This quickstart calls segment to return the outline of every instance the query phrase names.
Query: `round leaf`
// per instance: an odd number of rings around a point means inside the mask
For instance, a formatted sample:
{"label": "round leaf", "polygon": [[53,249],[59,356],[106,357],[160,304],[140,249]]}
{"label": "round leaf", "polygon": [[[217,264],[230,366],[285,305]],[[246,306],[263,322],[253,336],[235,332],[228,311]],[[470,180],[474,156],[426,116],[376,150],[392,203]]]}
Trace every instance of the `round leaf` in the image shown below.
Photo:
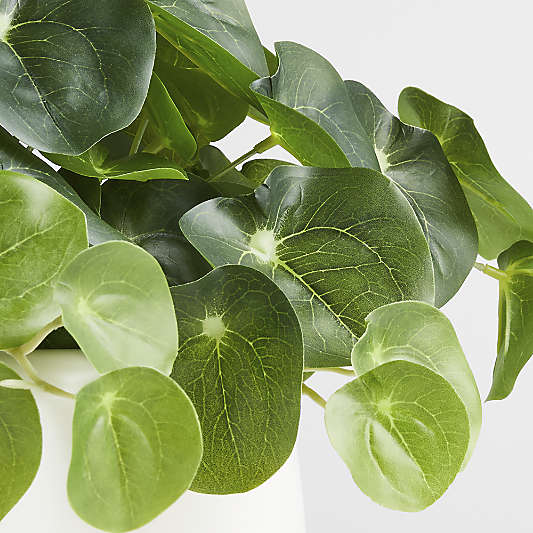
{"label": "round leaf", "polygon": [[292,165],[292,164],[285,161],[273,159],[263,159],[254,159],[245,163],[242,168],[241,172],[255,188],[262,184],[274,169],[279,166]]}

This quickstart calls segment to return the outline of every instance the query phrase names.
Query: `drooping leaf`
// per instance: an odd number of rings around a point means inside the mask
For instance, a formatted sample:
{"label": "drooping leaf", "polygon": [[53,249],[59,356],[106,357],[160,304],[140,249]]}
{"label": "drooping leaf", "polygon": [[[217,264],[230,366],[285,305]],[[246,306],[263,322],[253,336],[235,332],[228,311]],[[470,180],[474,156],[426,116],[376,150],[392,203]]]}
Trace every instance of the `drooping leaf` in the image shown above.
{"label": "drooping leaf", "polygon": [[497,357],[494,369],[492,386],[487,399],[492,400],[502,399],[508,396],[513,389],[518,375],[533,353],[533,243],[526,241],[520,241],[498,256],[498,264],[501,270],[499,285],[499,323]]}
{"label": "drooping leaf", "polygon": [[277,471],[291,454],[298,430],[303,362],[303,344],[298,320],[288,300],[274,283],[258,271],[243,266],[231,265],[217,268],[197,282],[171,288],[180,332],[180,348],[172,375],[190,397],[198,412],[204,438],[204,457],[191,489],[200,492],[222,494],[245,492],[263,483]]}
{"label": "drooping leaf", "polygon": [[418,217],[427,239],[432,254],[435,277],[436,295],[435,300],[437,307],[444,305],[458,290],[472,268],[478,252],[478,241],[476,227],[463,192],[435,136],[430,132],[404,124],[387,110],[372,92],[360,83],[347,80],[346,85],[352,101],[354,110],[365,129],[374,148],[379,166],[375,167],[396,183],[409,201]]}
{"label": "drooping leaf", "polygon": [[430,130],[438,139],[464,191],[476,222],[479,238],[479,254],[488,259],[492,259],[518,241],[524,239],[533,240],[533,211],[525,199],[505,181],[493,165],[484,143],[471,118],[462,111],[435,98],[419,89],[410,87],[403,90],[399,99],[399,112],[403,121]]}
{"label": "drooping leaf", "polygon": [[207,3],[190,0],[171,1],[161,0],[149,0],[149,4],[152,8],[158,32],[222,86],[234,94],[246,100],[252,105],[257,106],[257,102],[249,88],[250,82],[269,73],[263,49],[243,0],[214,0]]}
{"label": "drooping leaf", "polygon": [[326,406],[325,420],[330,441],[348,467],[356,483],[363,492],[378,503],[388,508],[406,511],[421,511],[442,496],[461,468],[469,444],[469,419],[464,405],[452,386],[442,377],[422,365],[406,361],[393,361],[381,365],[345,385],[330,397]]}
{"label": "drooping leaf", "polygon": [[361,167],[378,168],[375,153],[367,135],[354,112],[349,95],[342,79],[332,65],[324,58],[308,48],[292,42],[280,42],[275,45],[280,67],[274,76],[261,79],[251,85],[269,119],[271,131],[281,145],[304,165],[331,167]]}
{"label": "drooping leaf", "polygon": [[373,311],[366,318],[367,327],[365,333],[354,347],[352,354],[352,364],[357,374],[362,374],[390,361],[403,360],[425,366],[448,381],[464,404],[469,418],[470,434],[470,443],[463,467],[472,454],[480,431],[482,414],[479,393],[470,368],[462,350],[452,325],[445,315],[435,308],[425,303],[412,301],[389,304]]}
{"label": "drooping leaf", "polygon": [[0,170],[9,170],[28,175],[44,183],[59,193],[82,210],[87,220],[87,231],[90,244],[94,245],[111,240],[117,240],[126,239],[123,235],[101,220],[81,198],[65,179],[44,162],[26,149],[4,130],[0,127]]}
{"label": "drooping leaf", "polygon": [[26,143],[42,151],[71,154],[80,154],[103,137],[130,124],[138,114],[146,97],[155,55],[155,36],[154,23],[147,5],[141,0],[41,0],[0,0],[0,13],[3,23],[0,38],[0,61],[3,65],[0,83],[0,124],[11,133]]}
{"label": "drooping leaf", "polygon": [[292,164],[285,161],[273,159],[254,159],[247,162],[242,166],[241,172],[255,188],[263,183],[272,171],[279,166],[292,165]]}
{"label": "drooping leaf", "polygon": [[174,381],[152,369],[135,367],[114,371],[85,386],[77,395],[73,423],[73,448],[68,480],[68,491],[70,502],[79,516],[94,527],[113,532],[131,531],[152,520],[182,495],[191,484],[202,456],[202,438],[196,413],[188,397]]}
{"label": "drooping leaf", "polygon": [[263,187],[258,188],[255,194],[233,199],[221,198],[208,201],[194,208],[182,217],[180,224],[185,235],[214,266],[229,264],[243,264],[258,269],[273,279],[291,301],[299,318],[304,337],[306,367],[346,365],[355,339],[364,332],[366,315],[373,309],[394,301],[413,299],[434,302],[434,284],[430,252],[414,211],[397,187],[387,178],[370,169],[326,169],[290,166],[283,166],[274,170]]}
{"label": "drooping leaf", "polygon": [[88,249],[78,255],[62,273],[56,284],[55,297],[61,308],[64,325],[96,369],[102,373],[130,366],[149,366],[169,375],[176,355],[178,342],[176,322],[169,289],[160,266],[152,256],[137,246],[127,242],[111,241]]}
{"label": "drooping leaf", "polygon": [[2,430],[0,434],[0,521],[19,500],[31,485],[40,465],[42,446],[41,424],[38,410],[32,394],[29,390],[18,390],[2,387],[1,382],[5,380],[17,380],[21,379],[16,373],[4,364],[0,362],[0,426]]}
{"label": "drooping leaf", "polygon": [[53,299],[53,284],[61,272],[76,254],[88,246],[85,220],[83,214],[79,209],[50,187],[28,176],[9,171],[0,171],[0,277],[0,349],[17,347],[28,341],[50,322],[60,315],[60,308]]}

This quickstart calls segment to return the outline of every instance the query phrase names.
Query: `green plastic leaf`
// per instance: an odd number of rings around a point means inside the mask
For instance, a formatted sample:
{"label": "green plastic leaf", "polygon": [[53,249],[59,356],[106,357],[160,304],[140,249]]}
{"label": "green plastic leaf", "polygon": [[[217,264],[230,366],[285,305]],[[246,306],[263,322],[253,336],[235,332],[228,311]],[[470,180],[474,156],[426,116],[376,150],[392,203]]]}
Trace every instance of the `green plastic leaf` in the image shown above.
{"label": "green plastic leaf", "polygon": [[350,97],[342,79],[332,65],[324,58],[308,48],[292,42],[278,42],[275,46],[279,61],[279,69],[274,76],[259,80],[252,85],[257,97],[270,121],[271,132],[276,137],[280,144],[304,165],[330,167],[360,167],[379,168],[373,148],[365,131],[354,112]]}
{"label": "green plastic leaf", "polygon": [[74,338],[96,369],[102,373],[130,366],[147,366],[155,368],[166,374],[170,373],[177,351],[178,342],[176,322],[169,289],[160,267],[152,256],[137,246],[127,242],[111,241],[88,249],[78,255],[63,272],[57,282],[55,293],[56,300],[60,304],[65,327]]}
{"label": "green plastic leaf", "polygon": [[481,403],[476,383],[451,323],[439,310],[423,302],[400,302],[387,305],[373,311],[366,317],[367,327],[365,333],[354,347],[352,354],[352,364],[357,374],[363,374],[387,362],[398,360],[404,360],[424,366],[436,373],[448,381],[464,404],[469,418],[470,430],[470,443],[463,467],[473,452],[480,431],[482,418]]}
{"label": "green plastic leaf", "polygon": [[352,100],[354,110],[372,142],[379,165],[375,168],[393,180],[400,188],[414,209],[426,236],[433,258],[436,292],[435,302],[438,307],[442,306],[458,291],[474,264],[478,250],[478,238],[475,224],[464,194],[435,136],[430,132],[404,124],[387,110],[372,92],[360,83],[347,80],[346,85]]}
{"label": "green plastic leaf", "polygon": [[155,38],[154,23],[147,5],[141,0],[40,0],[0,0],[0,61],[3,65],[0,83],[0,124],[11,133],[26,143],[42,151],[71,154],[80,154],[105,136],[130,124],[139,113],[147,93],[155,55]]}
{"label": "green plastic leaf", "polygon": [[123,235],[101,220],[65,179],[40,159],[26,149],[4,130],[0,127],[0,170],[9,170],[28,175],[42,182],[55,190],[83,211],[87,222],[87,231],[90,244],[94,245],[111,240],[117,240],[126,239]]}
{"label": "green plastic leaf", "polygon": [[345,385],[330,397],[326,405],[325,420],[330,441],[348,467],[356,483],[364,493],[378,503],[388,508],[405,511],[421,511],[442,496],[461,468],[469,444],[469,419],[464,405],[452,386],[443,378],[424,366],[405,361],[393,361],[379,366]]}
{"label": "green plastic leaf", "polygon": [[492,386],[487,399],[492,400],[503,399],[511,393],[520,372],[533,353],[533,243],[526,241],[520,241],[498,256],[498,263],[501,270],[499,285],[499,324],[497,357],[494,369]]}
{"label": "green plastic leaf", "polygon": [[2,430],[0,434],[0,455],[1,459],[0,468],[0,521],[19,500],[31,485],[40,465],[42,448],[42,440],[40,419],[38,410],[32,394],[29,390],[22,390],[2,387],[1,382],[5,380],[17,380],[21,379],[16,373],[4,364],[0,362],[0,426]]}
{"label": "green plastic leaf", "polygon": [[249,88],[250,82],[269,73],[264,52],[243,0],[213,0],[207,3],[190,0],[150,0],[149,4],[152,8],[158,32],[222,86],[234,94],[246,100],[251,104],[257,106],[257,102]]}
{"label": "green plastic leaf", "polygon": [[294,164],[285,161],[273,159],[258,159],[254,159],[245,163],[240,171],[255,188],[263,183],[272,171],[279,166],[290,165]]}
{"label": "green plastic leaf", "polygon": [[521,239],[533,240],[533,211],[525,199],[505,181],[493,165],[484,143],[471,118],[460,110],[435,98],[419,89],[410,87],[403,90],[399,99],[399,112],[403,121],[429,130],[436,135],[464,191],[476,222],[479,238],[479,254],[488,259],[492,259]]}
{"label": "green plastic leaf", "polygon": [[265,185],[257,189],[255,194],[233,199],[221,198],[208,201],[194,208],[182,217],[180,224],[185,235],[213,265],[242,264],[256,268],[274,280],[293,304],[303,330],[306,367],[348,365],[355,338],[363,334],[365,327],[364,319],[370,311],[391,302],[412,299],[433,302],[434,286],[430,252],[419,223],[410,205],[396,186],[387,178],[370,169],[326,169],[290,166],[283,166],[273,170]]}
{"label": "green plastic leaf", "polygon": [[190,486],[202,457],[202,438],[196,413],[188,397],[174,381],[152,369],[135,367],[114,371],[85,386],[77,395],[73,421],[73,448],[68,480],[68,495],[72,506],[80,517],[94,527],[113,532],[123,532],[135,529],[152,520],[180,497]]}
{"label": "green plastic leaf", "polygon": [[84,215],[79,209],[50,187],[28,176],[9,171],[0,171],[0,264],[0,337],[0,349],[17,347],[28,341],[49,323],[60,315],[59,307],[53,298],[53,285],[60,273],[76,254],[88,246]]}
{"label": "green plastic leaf", "polygon": [[204,456],[191,489],[200,492],[222,494],[245,492],[263,483],[281,467],[292,452],[298,431],[303,363],[302,337],[297,318],[289,302],[277,286],[260,272],[243,266],[230,265],[217,268],[197,282],[171,288],[180,332],[180,349],[172,375],[190,397],[199,415],[204,439]]}

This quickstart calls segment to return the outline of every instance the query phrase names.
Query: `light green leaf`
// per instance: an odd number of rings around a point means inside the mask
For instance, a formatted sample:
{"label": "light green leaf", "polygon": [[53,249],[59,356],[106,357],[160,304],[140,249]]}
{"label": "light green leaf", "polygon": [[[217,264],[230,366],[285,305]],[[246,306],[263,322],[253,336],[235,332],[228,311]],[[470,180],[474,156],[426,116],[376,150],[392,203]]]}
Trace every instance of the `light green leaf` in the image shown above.
{"label": "light green leaf", "polygon": [[0,495],[0,521],[19,500],[31,485],[40,465],[42,448],[42,440],[40,419],[38,410],[32,394],[29,390],[24,390],[2,387],[1,383],[5,380],[17,380],[21,379],[15,372],[0,362],[0,426],[2,430],[0,434]]}
{"label": "light green leaf", "polygon": [[176,355],[178,343],[177,328],[169,289],[162,271],[156,260],[151,255],[131,243],[114,241],[90,248],[79,254],[63,272],[57,282],[55,293],[56,301],[60,304],[65,327],[78,343],[85,354],[98,371],[102,373],[129,366],[149,366],[169,375]]}
{"label": "light green leaf", "polygon": [[180,224],[185,235],[213,265],[242,264],[256,268],[274,280],[293,304],[303,330],[306,365],[311,367],[344,365],[348,363],[355,338],[364,332],[366,315],[373,309],[394,301],[413,299],[433,302],[434,288],[432,265],[428,246],[415,214],[404,196],[389,179],[370,169],[326,169],[290,166],[283,166],[273,170],[265,185],[257,189],[255,194],[233,199],[220,198],[200,204],[182,217]]}
{"label": "light green leaf", "polygon": [[17,347],[28,341],[45,326],[60,315],[60,309],[53,299],[53,284],[61,272],[76,254],[88,246],[85,220],[82,212],[74,205],[48,186],[28,176],[9,171],[0,171],[0,267],[0,340],[0,349]]}
{"label": "light green leaf", "polygon": [[135,529],[152,520],[180,497],[190,486],[202,457],[202,438],[196,413],[188,397],[174,381],[152,369],[135,367],[114,371],[85,386],[77,395],[73,423],[73,448],[68,480],[68,493],[71,504],[80,517],[94,527],[108,531],[121,532]]}
{"label": "light green leaf", "polygon": [[71,154],[81,154],[103,137],[130,124],[138,114],[146,97],[155,55],[155,36],[154,23],[147,5],[141,0],[40,0],[0,0],[0,13],[4,30],[0,35],[0,61],[3,66],[0,82],[0,124],[24,142],[42,151]]}
{"label": "light green leaf", "polygon": [[497,357],[494,369],[492,386],[487,399],[492,400],[502,399],[508,396],[513,389],[518,375],[533,353],[533,243],[526,241],[520,241],[498,256],[498,263],[500,268],[499,295],[499,323]]}
{"label": "light green leaf", "polygon": [[465,466],[473,451],[480,431],[482,418],[481,403],[478,390],[470,368],[462,350],[452,325],[443,313],[428,304],[421,302],[400,302],[387,305],[375,310],[366,317],[367,327],[365,333],[354,347],[352,354],[352,364],[357,374],[363,374],[387,362],[398,360],[410,361],[426,367],[439,375],[449,382],[466,407],[470,425],[470,445],[463,466]]}
{"label": "light green leaf", "polygon": [[494,167],[483,141],[470,117],[455,107],[449,105],[418,89],[410,87],[403,90],[399,99],[399,112],[403,121],[429,130],[436,135],[464,191],[476,222],[479,238],[479,254],[488,259],[492,259],[521,239],[533,240],[533,211],[527,202],[505,180]]}
{"label": "light green leaf", "polygon": [[246,100],[256,107],[257,103],[248,85],[259,76],[267,76],[268,69],[263,49],[252,23],[249,13],[243,0],[214,0],[207,3],[190,0],[171,1],[161,0],[150,0],[149,4],[152,8],[158,32],[222,86],[234,94]]}
{"label": "light green leaf", "polygon": [[360,83],[347,80],[346,84],[354,109],[374,148],[380,166],[374,167],[393,180],[399,187],[411,204],[425,233],[432,254],[435,277],[437,307],[444,305],[459,289],[472,268],[478,252],[478,243],[476,227],[463,192],[435,136],[430,132],[404,124],[387,110],[372,92]]}
{"label": "light green leaf", "polygon": [[279,62],[279,69],[274,76],[262,79],[252,84],[258,99],[269,119],[271,131],[281,145],[304,165],[331,167],[347,167],[352,166],[378,168],[375,153],[367,135],[354,112],[349,95],[342,79],[332,65],[324,58],[315,52],[301,45],[290,42],[280,42],[275,44]]}
{"label": "light green leaf", "polygon": [[191,489],[200,492],[222,494],[245,492],[263,483],[280,468],[292,452],[298,431],[303,363],[302,337],[297,318],[288,300],[272,281],[257,271],[243,266],[231,265],[219,267],[198,281],[171,289],[181,336],[179,352],[172,375],[190,397],[199,415],[204,439],[204,457]]}
{"label": "light green leaf", "polygon": [[50,167],[24,147],[4,130],[0,127],[0,168],[28,175],[46,184],[81,209],[86,217],[89,242],[93,245],[112,240],[126,239],[122,234],[115,230],[97,216],[62,176],[57,173]]}
{"label": "light green leaf", "polygon": [[348,467],[356,483],[365,494],[384,507],[405,511],[421,511],[442,496],[461,468],[469,444],[469,419],[464,405],[451,385],[443,378],[424,366],[405,361],[392,361],[379,366],[345,385],[330,397],[326,405],[325,420],[330,441]]}
{"label": "light green leaf", "polygon": [[279,166],[290,165],[294,165],[285,161],[273,159],[254,159],[247,162],[242,166],[241,172],[254,187],[255,188],[263,183],[272,171]]}

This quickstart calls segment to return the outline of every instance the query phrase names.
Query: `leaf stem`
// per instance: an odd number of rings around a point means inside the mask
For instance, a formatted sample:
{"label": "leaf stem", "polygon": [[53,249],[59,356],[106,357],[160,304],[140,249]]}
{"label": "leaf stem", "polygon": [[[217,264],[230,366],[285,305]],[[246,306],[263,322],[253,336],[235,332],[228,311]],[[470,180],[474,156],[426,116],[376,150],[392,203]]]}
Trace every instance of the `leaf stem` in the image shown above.
{"label": "leaf stem", "polygon": [[156,139],[146,147],[143,151],[149,153],[156,155],[164,149],[166,148],[166,146],[159,138],[157,139]]}
{"label": "leaf stem", "polygon": [[507,273],[501,270],[490,265],[477,262],[475,262],[474,267],[478,270],[491,277],[500,281],[507,281],[508,277]]}
{"label": "leaf stem", "polygon": [[149,122],[149,121],[146,117],[140,121],[130,148],[129,155],[131,156],[137,153],[139,149],[143,137]]}
{"label": "leaf stem", "polygon": [[311,388],[305,384],[302,384],[302,394],[307,396],[317,404],[323,408],[325,408],[326,404],[326,400],[319,394]]}
{"label": "leaf stem", "polygon": [[349,369],[340,367],[327,367],[309,368],[307,367],[303,370],[306,372],[318,372],[322,371],[335,373],[348,376],[355,377],[355,373],[353,369]]}

